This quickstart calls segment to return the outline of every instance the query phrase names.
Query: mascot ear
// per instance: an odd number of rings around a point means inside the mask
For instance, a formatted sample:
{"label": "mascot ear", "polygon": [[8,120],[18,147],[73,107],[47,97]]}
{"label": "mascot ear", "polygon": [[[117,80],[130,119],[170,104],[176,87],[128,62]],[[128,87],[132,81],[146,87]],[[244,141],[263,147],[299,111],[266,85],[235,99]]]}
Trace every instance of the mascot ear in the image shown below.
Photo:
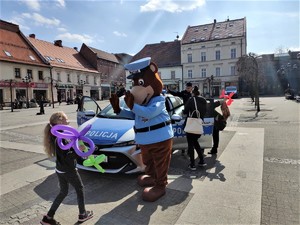
{"label": "mascot ear", "polygon": [[153,73],[157,73],[158,71],[157,65],[155,63],[151,62],[149,66],[151,70]]}

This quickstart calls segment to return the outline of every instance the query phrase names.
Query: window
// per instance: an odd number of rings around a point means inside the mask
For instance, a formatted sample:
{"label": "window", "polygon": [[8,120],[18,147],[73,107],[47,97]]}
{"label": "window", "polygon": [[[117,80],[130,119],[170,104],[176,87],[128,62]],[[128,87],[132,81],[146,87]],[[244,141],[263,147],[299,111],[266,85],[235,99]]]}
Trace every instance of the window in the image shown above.
{"label": "window", "polygon": [[98,77],[94,76],[94,85],[97,85],[97,78]]}
{"label": "window", "polygon": [[67,82],[71,82],[70,74],[67,74]]}
{"label": "window", "polygon": [[188,56],[188,63],[192,63],[192,54],[191,54],[186,55]]}
{"label": "window", "polygon": [[39,80],[43,80],[44,79],[43,75],[43,71],[38,71],[38,78]]}
{"label": "window", "polygon": [[61,82],[61,78],[60,73],[57,73],[57,80]]}
{"label": "window", "polygon": [[54,61],[54,59],[50,56],[44,56],[47,61]]}
{"label": "window", "polygon": [[33,57],[35,56],[29,55],[30,59],[33,61],[37,60]]}
{"label": "window", "polygon": [[231,66],[231,75],[233,75],[234,76],[236,72],[236,67],[235,66]]}
{"label": "window", "polygon": [[220,67],[216,67],[216,75],[218,78],[221,74],[221,68]]}
{"label": "window", "polygon": [[80,74],[77,74],[77,82],[79,85],[80,81]]}
{"label": "window", "polygon": [[206,52],[201,52],[201,62],[205,62],[206,60]]}
{"label": "window", "polygon": [[174,80],[175,80],[175,71],[171,71],[171,79]]}
{"label": "window", "polygon": [[204,78],[206,77],[206,68],[202,68],[201,71],[201,77]]}
{"label": "window", "polygon": [[86,75],[86,84],[89,84],[89,77],[90,76]]}
{"label": "window", "polygon": [[4,52],[7,56],[12,57],[12,54],[11,56],[10,52],[4,50]]}
{"label": "window", "polygon": [[231,50],[231,59],[237,58],[236,57],[236,49],[234,48],[232,49]]}
{"label": "window", "polygon": [[32,70],[27,69],[29,70],[27,70],[27,75],[29,79],[33,79]]}
{"label": "window", "polygon": [[215,53],[216,60],[220,60],[220,50],[217,50]]}
{"label": "window", "polygon": [[192,77],[192,70],[188,70],[188,78],[191,79]]}
{"label": "window", "polygon": [[15,78],[21,78],[21,75],[20,68],[15,68]]}
{"label": "window", "polygon": [[64,60],[60,59],[61,58],[56,58],[57,61],[63,63],[64,63]]}

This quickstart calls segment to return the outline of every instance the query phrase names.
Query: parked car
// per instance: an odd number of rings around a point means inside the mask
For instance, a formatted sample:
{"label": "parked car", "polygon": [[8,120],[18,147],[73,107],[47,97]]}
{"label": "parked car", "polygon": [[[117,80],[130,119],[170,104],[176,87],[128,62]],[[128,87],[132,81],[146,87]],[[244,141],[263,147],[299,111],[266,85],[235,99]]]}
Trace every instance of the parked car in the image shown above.
{"label": "parked car", "polygon": [[238,98],[239,96],[239,94],[236,86],[227,86],[225,89],[225,95],[230,95],[228,94],[233,93],[235,94],[231,97],[233,98]]}
{"label": "parked car", "polygon": [[299,90],[295,97],[296,102],[300,102],[300,92]]}
{"label": "parked car", "polygon": [[296,90],[289,88],[285,90],[285,97],[287,100],[291,100],[295,99],[295,91]]}
{"label": "parked car", "polygon": [[[91,139],[95,145],[94,155],[106,154],[106,160],[101,165],[106,171],[106,173],[136,173],[144,171],[144,165],[142,160],[140,147],[134,142],[135,136],[133,127],[135,121],[131,118],[126,118],[114,113],[112,106],[110,104],[102,110],[96,102],[91,97],[83,96],[81,100],[82,102],[82,109],[77,112],[77,122],[79,131],[88,124],[92,125],[90,129],[85,136]],[[182,113],[184,106],[181,98],[166,94],[166,107],[172,119],[172,124],[175,137],[174,136],[173,149],[187,149],[187,144],[183,127],[184,117]],[[204,129],[205,133],[200,139],[200,143],[202,147],[211,147],[212,141],[213,117],[207,117],[203,120],[205,124]],[[97,168],[83,166],[84,159],[78,159],[78,168],[97,172]],[[128,108],[123,97],[118,98],[120,99],[120,107]],[[212,114],[212,111],[208,109],[208,114]]]}

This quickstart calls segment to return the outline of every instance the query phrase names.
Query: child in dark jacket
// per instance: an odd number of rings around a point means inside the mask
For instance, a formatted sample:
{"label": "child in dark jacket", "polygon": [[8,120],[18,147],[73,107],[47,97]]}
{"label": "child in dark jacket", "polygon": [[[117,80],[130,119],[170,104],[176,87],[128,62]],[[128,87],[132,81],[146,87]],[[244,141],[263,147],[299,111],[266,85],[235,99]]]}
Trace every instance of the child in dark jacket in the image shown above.
{"label": "child in dark jacket", "polygon": [[46,126],[44,130],[44,149],[46,153],[49,157],[56,156],[56,166],[55,170],[58,177],[60,191],[59,193],[53,202],[51,207],[40,223],[43,225],[57,225],[61,224],[54,219],[54,215],[56,211],[68,193],[69,183],[73,186],[76,191],[79,211],[78,222],[79,224],[93,217],[93,211],[86,211],[85,206],[84,192],[83,189],[84,189],[82,181],[76,167],[77,161],[76,162],[77,157],[78,157],[73,149],[66,150],[62,150],[57,143],[56,137],[52,135],[51,130],[52,127],[59,124],[65,125],[69,125],[68,119],[65,113],[61,112],[57,112],[52,114],[49,122]]}

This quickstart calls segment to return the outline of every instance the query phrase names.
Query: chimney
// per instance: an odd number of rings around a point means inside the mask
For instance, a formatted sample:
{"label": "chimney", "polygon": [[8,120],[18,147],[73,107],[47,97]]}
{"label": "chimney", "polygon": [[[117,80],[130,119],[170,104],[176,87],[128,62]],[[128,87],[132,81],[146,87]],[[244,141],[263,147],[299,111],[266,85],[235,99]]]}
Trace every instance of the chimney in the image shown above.
{"label": "chimney", "polygon": [[77,51],[78,51],[78,48],[76,47],[73,48]]}
{"label": "chimney", "polygon": [[34,38],[35,40],[35,34],[30,34],[29,36],[30,38]]}
{"label": "chimney", "polygon": [[54,45],[59,47],[63,47],[62,44],[62,40],[55,40],[54,43]]}
{"label": "chimney", "polygon": [[214,21],[215,24],[217,22],[215,18]]}

